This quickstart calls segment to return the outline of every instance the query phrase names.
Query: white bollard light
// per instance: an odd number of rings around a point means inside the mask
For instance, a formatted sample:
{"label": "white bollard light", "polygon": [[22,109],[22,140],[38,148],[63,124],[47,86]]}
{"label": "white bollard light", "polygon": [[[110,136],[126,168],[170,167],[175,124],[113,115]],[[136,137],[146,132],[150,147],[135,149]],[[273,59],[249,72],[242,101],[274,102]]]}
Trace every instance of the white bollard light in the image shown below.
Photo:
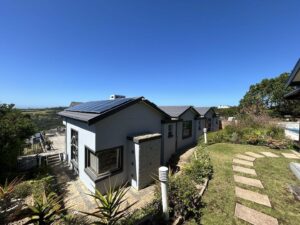
{"label": "white bollard light", "polygon": [[205,128],[203,129],[204,135],[204,143],[207,144],[207,128]]}
{"label": "white bollard light", "polygon": [[168,221],[169,219],[168,199],[167,187],[168,185],[168,168],[166,167],[160,167],[159,170],[159,178],[161,186],[162,205],[163,213],[163,214],[165,221]]}

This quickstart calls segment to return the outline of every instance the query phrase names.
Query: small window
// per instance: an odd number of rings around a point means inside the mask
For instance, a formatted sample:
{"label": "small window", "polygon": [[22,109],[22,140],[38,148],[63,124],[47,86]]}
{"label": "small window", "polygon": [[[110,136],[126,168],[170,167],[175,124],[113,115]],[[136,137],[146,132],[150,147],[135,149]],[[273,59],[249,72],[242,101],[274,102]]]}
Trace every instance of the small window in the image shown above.
{"label": "small window", "polygon": [[173,126],[174,125],[170,124],[168,126],[168,138],[174,137],[173,136]]}
{"label": "small window", "polygon": [[192,136],[192,122],[191,120],[189,121],[183,121],[182,133],[182,137],[183,139],[188,138]]}
{"label": "small window", "polygon": [[77,162],[78,162],[78,132],[72,129],[71,130],[71,159]]}
{"label": "small window", "polygon": [[211,131],[212,125],[212,120],[213,119],[209,118],[207,120],[207,131]]}
{"label": "small window", "polygon": [[108,175],[109,175],[122,169],[122,147],[118,147],[106,150],[102,150],[95,153],[90,150],[90,149],[86,147],[86,167],[87,167],[94,172],[97,176]]}

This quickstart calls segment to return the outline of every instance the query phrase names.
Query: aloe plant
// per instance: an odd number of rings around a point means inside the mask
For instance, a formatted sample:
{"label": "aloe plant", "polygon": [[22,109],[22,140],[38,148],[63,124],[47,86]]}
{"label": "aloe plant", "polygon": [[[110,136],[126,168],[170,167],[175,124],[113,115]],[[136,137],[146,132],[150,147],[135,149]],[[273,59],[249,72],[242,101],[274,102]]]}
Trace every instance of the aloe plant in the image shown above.
{"label": "aloe plant", "polygon": [[17,177],[12,180],[12,181],[8,183],[8,180],[5,181],[4,185],[0,185],[0,196],[1,208],[3,208],[5,210],[9,207],[11,202],[12,194],[15,189],[16,186],[21,182],[22,178],[17,178]]}
{"label": "aloe plant", "polygon": [[27,205],[29,210],[28,216],[29,220],[26,224],[44,225],[48,225],[52,224],[57,221],[63,217],[63,213],[67,210],[62,205],[62,198],[58,197],[55,193],[51,193],[47,196],[44,191],[42,198],[36,198],[33,205]]}
{"label": "aloe plant", "polygon": [[120,220],[124,218],[128,215],[128,211],[135,203],[125,206],[121,208],[123,203],[126,201],[125,194],[128,192],[129,188],[126,188],[126,184],[117,188],[112,187],[110,183],[108,190],[106,187],[106,195],[102,194],[99,190],[96,189],[95,194],[87,194],[93,197],[97,205],[96,210],[96,211],[92,213],[88,212],[81,212],[86,215],[94,217],[97,217],[95,218],[99,219],[92,224],[103,225],[113,225],[117,224]]}

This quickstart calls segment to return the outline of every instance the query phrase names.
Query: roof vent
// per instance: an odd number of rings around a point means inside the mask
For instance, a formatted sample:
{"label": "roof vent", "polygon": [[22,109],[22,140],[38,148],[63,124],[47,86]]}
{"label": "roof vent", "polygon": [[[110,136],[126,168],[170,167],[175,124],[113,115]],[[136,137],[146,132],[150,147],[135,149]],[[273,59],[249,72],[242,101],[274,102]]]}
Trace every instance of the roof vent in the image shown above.
{"label": "roof vent", "polygon": [[124,95],[120,95],[114,94],[109,96],[111,97],[108,99],[112,100],[121,98],[125,98],[125,96]]}

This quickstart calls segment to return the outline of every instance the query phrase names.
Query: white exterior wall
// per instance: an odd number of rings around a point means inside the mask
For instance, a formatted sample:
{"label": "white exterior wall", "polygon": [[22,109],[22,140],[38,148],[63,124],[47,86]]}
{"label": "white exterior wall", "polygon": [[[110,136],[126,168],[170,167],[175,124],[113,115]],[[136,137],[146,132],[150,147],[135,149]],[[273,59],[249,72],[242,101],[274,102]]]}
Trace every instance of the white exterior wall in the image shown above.
{"label": "white exterior wall", "polygon": [[181,119],[184,121],[192,120],[192,136],[188,138],[183,139],[182,136],[182,128],[183,124],[182,121],[177,122],[177,150],[179,150],[179,151],[188,147],[191,146],[196,143],[196,134],[195,130],[196,122],[195,118],[196,114],[193,111],[189,110],[184,113],[184,114],[180,116],[180,120]]}
{"label": "white exterior wall", "polygon": [[[130,180],[130,163],[129,160],[130,152],[128,152],[130,148],[130,141],[126,140],[128,136],[134,136],[143,134],[148,133],[161,133],[162,126],[160,121],[164,118],[159,112],[153,109],[153,108],[142,102],[140,102],[122,110],[117,113],[110,116],[102,120],[95,124],[96,128],[96,146],[90,150],[96,150],[98,151],[115,147],[119,146],[123,146],[123,170],[119,173],[110,178],[113,184],[120,185],[126,181]],[[96,184],[97,188],[101,190],[104,185],[108,183],[108,179],[106,179],[101,181]]]}
{"label": "white exterior wall", "polygon": [[[198,142],[198,141],[201,136],[202,134],[203,136],[203,130],[205,127],[205,118],[200,118],[196,120],[196,142]],[[199,127],[199,120],[200,122],[200,130]]]}
{"label": "white exterior wall", "polygon": [[89,126],[85,123],[71,119],[65,117],[64,122],[66,126],[66,145],[67,159],[70,164],[71,158],[71,129],[77,130],[78,134],[78,167],[79,177],[84,183],[90,191],[94,191],[94,187],[95,185],[94,183],[85,172],[84,170],[85,164],[85,146],[86,146],[92,149],[95,149],[95,145],[96,141],[95,136],[95,126]]}
{"label": "white exterior wall", "polygon": [[[165,164],[168,162],[172,155],[176,153],[176,123],[174,122],[170,123],[169,123],[162,124],[163,134],[162,132],[163,138],[162,136],[163,142],[163,163]],[[170,125],[171,124],[173,127],[173,137],[168,137],[168,125]]]}

